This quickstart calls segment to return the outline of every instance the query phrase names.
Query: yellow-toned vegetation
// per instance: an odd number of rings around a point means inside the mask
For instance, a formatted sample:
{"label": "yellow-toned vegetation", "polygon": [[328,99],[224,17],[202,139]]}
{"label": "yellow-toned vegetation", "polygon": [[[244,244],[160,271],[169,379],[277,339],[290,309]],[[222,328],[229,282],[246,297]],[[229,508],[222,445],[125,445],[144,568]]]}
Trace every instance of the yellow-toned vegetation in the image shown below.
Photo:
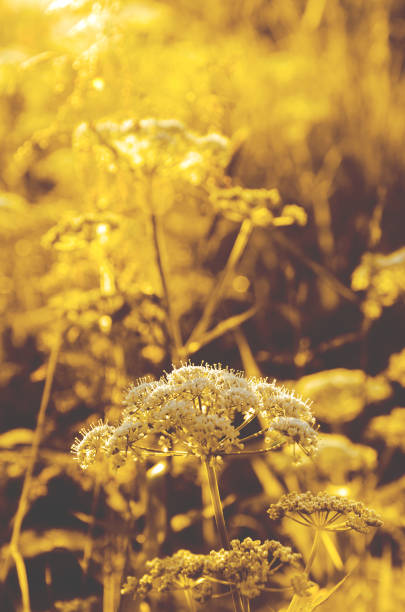
{"label": "yellow-toned vegetation", "polygon": [[405,0],[0,0],[0,518],[0,611],[5,612],[205,612],[305,612],[350,609],[354,612],[395,612],[405,609],[403,577],[405,557],[405,287],[404,206]]}

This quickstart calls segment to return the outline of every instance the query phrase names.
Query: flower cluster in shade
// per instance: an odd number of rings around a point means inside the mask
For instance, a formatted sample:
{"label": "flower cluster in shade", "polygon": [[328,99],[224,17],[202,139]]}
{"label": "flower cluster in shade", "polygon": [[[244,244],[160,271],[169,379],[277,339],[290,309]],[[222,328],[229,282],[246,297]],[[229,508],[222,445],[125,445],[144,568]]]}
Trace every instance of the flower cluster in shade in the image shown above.
{"label": "flower cluster in shade", "polygon": [[304,493],[293,492],[281,497],[277,503],[271,505],[267,512],[272,520],[288,517],[299,523],[322,530],[331,531],[343,531],[354,530],[361,533],[368,533],[370,527],[379,527],[383,524],[381,519],[375,511],[366,507],[362,502],[350,500],[342,496],[331,495],[325,492],[315,494],[309,491]]}
{"label": "flower cluster in shade", "polygon": [[[77,439],[72,449],[84,469],[95,459],[97,452],[91,450],[93,445],[100,451],[111,457],[115,466],[119,466],[129,458],[138,459],[151,454],[193,455],[205,459],[234,453],[253,452],[270,450],[288,441],[298,445],[308,454],[315,452],[317,441],[317,432],[309,403],[283,388],[264,379],[247,379],[242,374],[217,366],[187,364],[177,367],[156,381],[141,380],[129,389],[125,397],[124,406],[119,424],[115,427],[101,424],[87,432],[82,432],[82,439]],[[261,446],[247,451],[243,450],[247,441],[260,438]],[[244,428],[250,424],[249,435],[244,435]]]}
{"label": "flower cluster in shade", "polygon": [[[213,596],[215,585],[238,589],[242,595],[251,599],[257,597],[264,591],[280,589],[274,575],[281,570],[288,569],[300,570],[301,555],[292,552],[291,548],[284,546],[277,541],[267,540],[263,542],[246,537],[245,541],[232,540],[230,550],[211,551],[208,555],[194,554],[186,550],[180,550],[170,557],[153,559],[147,562],[149,571],[138,580],[132,576],[128,578],[122,590],[123,593],[133,592],[134,596],[143,599],[152,591],[162,593],[177,590],[189,590],[195,600],[203,602]],[[302,573],[295,573],[290,578],[289,587],[304,595],[309,585]]]}

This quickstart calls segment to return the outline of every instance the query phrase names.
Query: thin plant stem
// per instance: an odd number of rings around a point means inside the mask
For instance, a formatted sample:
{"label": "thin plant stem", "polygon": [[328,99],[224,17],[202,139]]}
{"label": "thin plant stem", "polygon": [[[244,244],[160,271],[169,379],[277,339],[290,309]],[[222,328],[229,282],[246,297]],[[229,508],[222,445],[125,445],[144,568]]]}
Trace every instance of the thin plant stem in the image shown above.
{"label": "thin plant stem", "polygon": [[93,491],[90,518],[90,523],[88,533],[88,539],[85,545],[83,553],[82,570],[84,579],[86,577],[89,567],[94,545],[94,539],[93,539],[95,530],[96,516],[97,506],[100,498],[101,488],[101,479],[99,475],[97,475],[96,480]]}
{"label": "thin plant stem", "polygon": [[[202,525],[202,529],[203,533],[204,541],[208,543],[210,547],[214,547],[216,543],[216,536],[215,527],[213,523],[211,513],[206,513],[204,512],[203,516]],[[201,464],[201,470],[200,474],[201,482],[201,491],[202,497],[203,507],[209,509],[211,508],[211,502],[212,498],[211,493],[211,489],[206,470],[203,464]]]}
{"label": "thin plant stem", "polygon": [[58,358],[61,342],[62,330],[60,326],[50,356],[39,410],[37,420],[36,428],[34,433],[30,456],[16,513],[14,519],[13,527],[9,547],[9,556],[5,558],[1,579],[5,579],[9,570],[10,556],[13,558],[16,568],[22,598],[23,612],[31,612],[28,579],[25,564],[19,547],[22,525],[24,519],[29,505],[29,496],[32,484],[34,470],[38,457],[45,422],[45,418],[50,396],[53,380]]}
{"label": "thin plant stem", "polygon": [[146,178],[146,198],[150,208],[150,217],[152,229],[152,238],[156,256],[156,261],[163,291],[167,318],[168,331],[171,338],[171,354],[173,363],[179,363],[181,354],[183,353],[181,333],[178,321],[173,311],[171,297],[167,277],[167,273],[164,263],[164,250],[163,246],[162,233],[158,216],[155,211],[153,199],[153,174]]}
{"label": "thin plant stem", "polygon": [[221,456],[241,456],[257,454],[264,454],[270,452],[275,449],[280,447],[285,441],[278,441],[267,448],[261,449],[257,449],[245,450],[226,452],[218,452],[217,454]]}
{"label": "thin plant stem", "polygon": [[195,601],[191,593],[191,589],[186,588],[184,591],[185,596],[187,603],[189,611],[190,612],[197,612],[197,609]]}
{"label": "thin plant stem", "polygon": [[218,304],[223,295],[226,288],[233,274],[235,269],[243,254],[253,230],[253,222],[249,219],[245,219],[240,226],[239,232],[236,238],[226,264],[218,281],[210,295],[203,311],[201,318],[194,329],[186,345],[191,345],[195,342],[199,343],[201,336],[205,333],[209,326],[213,315]]}
{"label": "thin plant stem", "polygon": [[243,597],[243,604],[245,611],[246,612],[250,612],[250,599],[247,597]]}
{"label": "thin plant stem", "polygon": [[230,542],[228,533],[225,522],[222,505],[219,492],[218,481],[215,468],[212,459],[206,459],[204,462],[208,479],[216,524],[221,546],[229,551],[230,547]]}
{"label": "thin plant stem", "polygon": [[222,336],[226,333],[233,330],[238,327],[247,320],[256,314],[257,310],[256,306],[253,306],[246,311],[240,314],[232,316],[219,323],[212,329],[202,334],[202,335],[198,341],[189,342],[183,349],[185,355],[187,356],[198,351],[205,345]]}
{"label": "thin plant stem", "polygon": [[347,300],[357,304],[359,303],[359,299],[355,292],[346,286],[328,269],[306,256],[304,252],[287,238],[279,232],[273,231],[271,235],[272,240],[290,252],[294,256],[299,259],[300,263],[312,270],[317,276],[334,289],[336,293]]}
{"label": "thin plant stem", "polygon": [[320,539],[321,530],[317,529],[316,528],[315,533],[314,540],[312,546],[304,571],[308,577],[314,560],[318,551]]}
{"label": "thin plant stem", "polygon": [[[229,537],[224,517],[222,505],[219,492],[218,481],[215,467],[212,458],[203,461],[206,469],[209,484],[216,523],[221,546],[227,550],[231,549]],[[245,612],[241,596],[238,590],[232,591],[233,606],[235,612]]]}
{"label": "thin plant stem", "polygon": [[[318,551],[320,539],[321,530],[316,528],[314,538],[310,553],[307,561],[305,566],[304,573],[308,577],[314,560]],[[287,610],[287,612],[292,612],[296,610],[298,603],[301,597],[295,594],[293,597]]]}

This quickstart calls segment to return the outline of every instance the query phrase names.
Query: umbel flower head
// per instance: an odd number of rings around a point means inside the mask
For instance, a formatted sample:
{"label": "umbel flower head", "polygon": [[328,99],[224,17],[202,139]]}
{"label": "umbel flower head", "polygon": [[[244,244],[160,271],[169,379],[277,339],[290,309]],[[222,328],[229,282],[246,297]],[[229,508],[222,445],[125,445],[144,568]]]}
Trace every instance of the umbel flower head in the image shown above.
{"label": "umbel flower head", "polygon": [[[109,431],[108,438],[103,446],[104,452],[111,456],[115,465],[119,466],[129,458],[138,459],[148,454],[192,455],[205,459],[235,453],[265,452],[288,441],[298,445],[309,455],[316,449],[317,433],[314,427],[314,419],[308,403],[274,383],[263,379],[247,379],[242,374],[219,366],[197,365],[188,364],[176,367],[157,381],[141,380],[129,389],[125,397],[121,420],[117,427]],[[263,444],[259,449],[243,450],[247,440],[262,438]],[[244,436],[243,431],[249,423],[255,432]],[[86,468],[86,456],[91,460],[93,455],[87,454],[81,464]],[[80,447],[77,441],[73,451]]]}
{"label": "umbel flower head", "polygon": [[80,432],[83,438],[76,438],[72,448],[75,458],[84,469],[96,461],[97,457],[101,454],[105,454],[106,444],[114,430],[114,427],[106,424],[99,420],[96,425],[93,425],[89,430],[83,429]]}
{"label": "umbel flower head", "polygon": [[[199,184],[206,178],[209,167],[224,167],[228,163],[231,151],[229,138],[217,133],[211,133],[204,135],[197,134],[190,130],[180,121],[176,119],[159,119],[150,117],[135,121],[131,119],[118,123],[111,121],[103,121],[96,124],[96,132],[104,145],[108,143],[116,153],[128,160],[132,168],[146,172],[165,172],[170,171],[171,175],[177,173],[194,184]],[[89,127],[84,124],[79,129],[78,137],[82,139]]]}
{"label": "umbel flower head", "polygon": [[135,597],[142,599],[146,598],[151,591],[159,593],[163,593],[180,590],[190,590],[195,600],[206,600],[210,598],[212,594],[212,584],[207,582],[205,589],[201,585],[205,582],[204,573],[204,569],[205,555],[194,554],[187,550],[180,549],[173,556],[162,558],[155,558],[147,562],[149,572],[145,574],[138,580],[130,575],[122,589],[122,594],[133,593]]}
{"label": "umbel flower head", "polygon": [[[277,541],[267,540],[263,542],[246,537],[245,541],[232,540],[230,550],[211,551],[208,555],[194,554],[186,550],[177,551],[172,557],[156,558],[148,562],[149,571],[138,581],[130,576],[122,589],[123,593],[132,592],[141,599],[146,597],[152,590],[161,593],[176,590],[189,590],[196,601],[207,601],[213,594],[214,586],[225,586],[238,589],[242,595],[251,599],[266,591],[281,590],[274,578],[275,573],[287,568],[300,569],[301,555],[292,552],[291,548],[284,546]],[[297,579],[298,575],[292,576],[290,587],[294,589],[297,584],[301,593],[309,586],[305,580]]]}
{"label": "umbel flower head", "polygon": [[283,496],[276,504],[272,504],[268,510],[269,518],[276,519],[288,517],[303,525],[314,527],[320,530],[331,531],[347,531],[352,529],[361,533],[368,533],[370,527],[379,527],[383,524],[381,519],[375,511],[366,507],[362,502],[354,501],[341,496],[331,495],[325,492],[314,494],[309,491],[305,493],[293,492]]}

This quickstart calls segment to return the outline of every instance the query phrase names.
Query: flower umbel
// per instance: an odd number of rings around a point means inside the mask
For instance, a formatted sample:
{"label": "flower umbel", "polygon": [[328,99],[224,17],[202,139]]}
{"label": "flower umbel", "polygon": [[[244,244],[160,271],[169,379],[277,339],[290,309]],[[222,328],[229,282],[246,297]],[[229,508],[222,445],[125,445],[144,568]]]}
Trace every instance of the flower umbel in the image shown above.
{"label": "flower umbel", "polygon": [[100,420],[96,425],[92,426],[89,430],[83,429],[80,432],[82,438],[76,438],[72,448],[75,458],[83,469],[85,469],[95,462],[100,453],[105,453],[107,443],[115,428],[112,426],[108,425]]}
{"label": "flower umbel", "polygon": [[[279,446],[290,440],[309,454],[315,452],[317,441],[317,432],[314,428],[314,419],[309,404],[283,388],[265,380],[247,379],[240,373],[219,366],[195,365],[188,364],[175,368],[154,382],[143,379],[129,389],[126,395],[121,420],[117,427],[103,430],[103,445],[96,439],[97,448],[111,456],[116,467],[125,462],[127,458],[138,459],[147,454],[191,455],[206,459],[225,455],[267,451]],[[262,447],[244,451],[246,441],[262,438]],[[250,424],[250,434],[243,436],[244,428]],[[73,450],[78,453],[79,447],[76,442]],[[87,441],[90,450],[92,437]]]}
{"label": "flower umbel", "polygon": [[[198,601],[207,601],[213,594],[215,585],[237,588],[242,595],[250,599],[258,596],[265,591],[281,590],[273,575],[286,568],[300,569],[301,555],[292,552],[291,548],[284,546],[277,541],[267,540],[263,542],[246,537],[245,541],[232,540],[230,550],[211,551],[208,555],[194,554],[186,550],[180,550],[170,557],[154,559],[148,562],[149,572],[138,581],[130,576],[123,588],[122,593],[132,592],[141,599],[146,597],[151,590],[161,593],[176,590],[190,590],[194,599]],[[297,583],[302,591],[304,588],[305,577],[298,580],[295,575],[291,580],[291,589]]]}
{"label": "flower umbel", "polygon": [[[150,571],[143,575],[139,581],[133,577],[128,577],[122,589],[123,594],[133,592],[135,597],[136,596],[143,600],[151,591],[155,591],[161,593],[178,590],[190,590],[193,596],[196,600],[200,600],[203,589],[197,588],[204,580],[203,575],[204,569],[205,555],[194,554],[187,550],[178,550],[174,555],[164,558],[156,558],[146,563]],[[212,591],[211,587],[208,593],[205,588],[204,591],[207,600]]]}
{"label": "flower umbel", "polygon": [[221,582],[238,589],[242,595],[250,599],[259,596],[263,591],[272,590],[278,590],[279,586],[274,581],[274,574],[280,570],[289,566],[296,569],[300,568],[301,554],[293,553],[291,548],[285,546],[274,540],[267,540],[263,542],[246,537],[245,541],[231,540],[231,550],[211,551],[206,560],[204,571],[212,580]]}
{"label": "flower umbel", "polygon": [[379,527],[383,524],[381,519],[375,511],[366,507],[362,502],[350,500],[344,497],[332,495],[322,492],[315,494],[309,491],[305,493],[290,493],[281,497],[279,501],[269,507],[268,512],[271,519],[278,519],[286,517],[306,526],[315,527],[319,530],[332,531],[347,531],[352,529],[361,533],[368,533],[370,527]]}

